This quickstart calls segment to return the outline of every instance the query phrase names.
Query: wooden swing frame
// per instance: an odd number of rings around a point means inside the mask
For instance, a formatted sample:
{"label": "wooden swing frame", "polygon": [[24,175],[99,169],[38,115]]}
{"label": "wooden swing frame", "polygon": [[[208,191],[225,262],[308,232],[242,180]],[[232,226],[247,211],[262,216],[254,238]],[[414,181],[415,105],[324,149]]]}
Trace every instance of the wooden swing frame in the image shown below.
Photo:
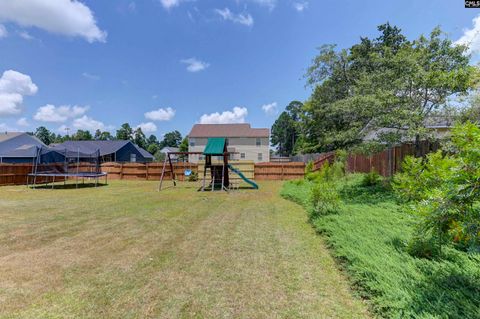
{"label": "wooden swing frame", "polygon": [[[177,179],[176,174],[174,170],[171,156],[174,155],[192,155],[203,155],[203,152],[167,152],[164,161],[162,169],[158,191],[162,191],[163,182],[167,166],[168,165],[170,169],[172,175],[173,187],[177,187]],[[222,170],[221,189],[222,190],[228,191],[229,182],[228,159],[231,154],[235,154],[239,152],[229,152],[225,151],[223,154],[215,155],[214,156],[223,156]],[[206,181],[207,169],[209,168],[211,171],[211,191],[215,191],[215,173],[212,168],[219,165],[213,165],[212,163],[212,155],[205,155],[205,162],[203,176],[202,186],[199,191],[205,191],[207,186]]]}

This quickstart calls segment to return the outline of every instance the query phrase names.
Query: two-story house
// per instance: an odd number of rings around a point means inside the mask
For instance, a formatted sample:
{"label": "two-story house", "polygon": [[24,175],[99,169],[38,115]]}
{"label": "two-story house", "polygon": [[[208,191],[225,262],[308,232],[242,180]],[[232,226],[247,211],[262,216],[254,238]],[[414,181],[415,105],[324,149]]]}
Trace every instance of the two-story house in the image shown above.
{"label": "two-story house", "polygon": [[[226,138],[228,151],[236,153],[230,156],[230,160],[246,160],[256,162],[270,162],[269,142],[270,132],[268,128],[251,128],[250,124],[195,124],[188,136],[190,152],[203,152],[209,138],[214,137],[221,137]],[[203,155],[189,155],[189,161],[194,163],[203,160]]]}

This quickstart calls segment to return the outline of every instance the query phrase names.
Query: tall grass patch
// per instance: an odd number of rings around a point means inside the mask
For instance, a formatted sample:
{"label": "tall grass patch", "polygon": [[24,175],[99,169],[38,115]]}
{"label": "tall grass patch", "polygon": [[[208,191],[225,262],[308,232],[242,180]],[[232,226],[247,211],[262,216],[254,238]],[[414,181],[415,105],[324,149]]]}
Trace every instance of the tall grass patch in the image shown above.
{"label": "tall grass patch", "polygon": [[[438,258],[430,259],[414,257],[408,251],[408,245],[415,233],[415,218],[401,210],[392,191],[375,177],[356,174],[341,178],[330,185],[337,190],[341,207],[332,214],[319,214],[311,217],[311,222],[315,229],[324,236],[334,255],[349,274],[353,285],[362,297],[368,299],[375,314],[387,318],[480,318],[480,259],[478,255],[465,253],[450,246],[445,247]],[[311,213],[312,207],[311,197],[312,191],[318,183],[314,180],[286,182],[281,192],[282,196],[301,204]],[[375,181],[375,183],[365,183],[366,179]]]}

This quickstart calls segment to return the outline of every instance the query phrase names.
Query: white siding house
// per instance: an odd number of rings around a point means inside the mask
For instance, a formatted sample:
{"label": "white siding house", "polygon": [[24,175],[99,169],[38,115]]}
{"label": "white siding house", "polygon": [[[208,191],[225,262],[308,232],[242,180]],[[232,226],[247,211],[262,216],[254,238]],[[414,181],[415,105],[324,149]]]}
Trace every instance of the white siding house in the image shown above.
{"label": "white siding house", "polygon": [[[203,152],[209,137],[222,137],[226,138],[229,152],[236,152],[230,156],[230,160],[241,160],[252,161],[256,163],[261,162],[270,162],[269,141],[269,128],[251,128],[250,124],[195,124],[188,136],[190,152]],[[204,159],[202,155],[189,155],[189,161],[195,163]]]}

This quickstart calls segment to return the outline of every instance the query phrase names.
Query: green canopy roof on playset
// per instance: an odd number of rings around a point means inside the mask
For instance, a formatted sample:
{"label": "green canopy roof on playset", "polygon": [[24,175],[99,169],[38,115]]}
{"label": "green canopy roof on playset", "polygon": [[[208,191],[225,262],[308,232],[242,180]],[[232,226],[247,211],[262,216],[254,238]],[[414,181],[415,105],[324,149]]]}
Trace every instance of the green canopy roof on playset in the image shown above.
{"label": "green canopy roof on playset", "polygon": [[226,139],[224,138],[220,138],[214,137],[216,138],[208,138],[207,144],[204,150],[203,154],[206,155],[223,155],[225,150],[225,145]]}

